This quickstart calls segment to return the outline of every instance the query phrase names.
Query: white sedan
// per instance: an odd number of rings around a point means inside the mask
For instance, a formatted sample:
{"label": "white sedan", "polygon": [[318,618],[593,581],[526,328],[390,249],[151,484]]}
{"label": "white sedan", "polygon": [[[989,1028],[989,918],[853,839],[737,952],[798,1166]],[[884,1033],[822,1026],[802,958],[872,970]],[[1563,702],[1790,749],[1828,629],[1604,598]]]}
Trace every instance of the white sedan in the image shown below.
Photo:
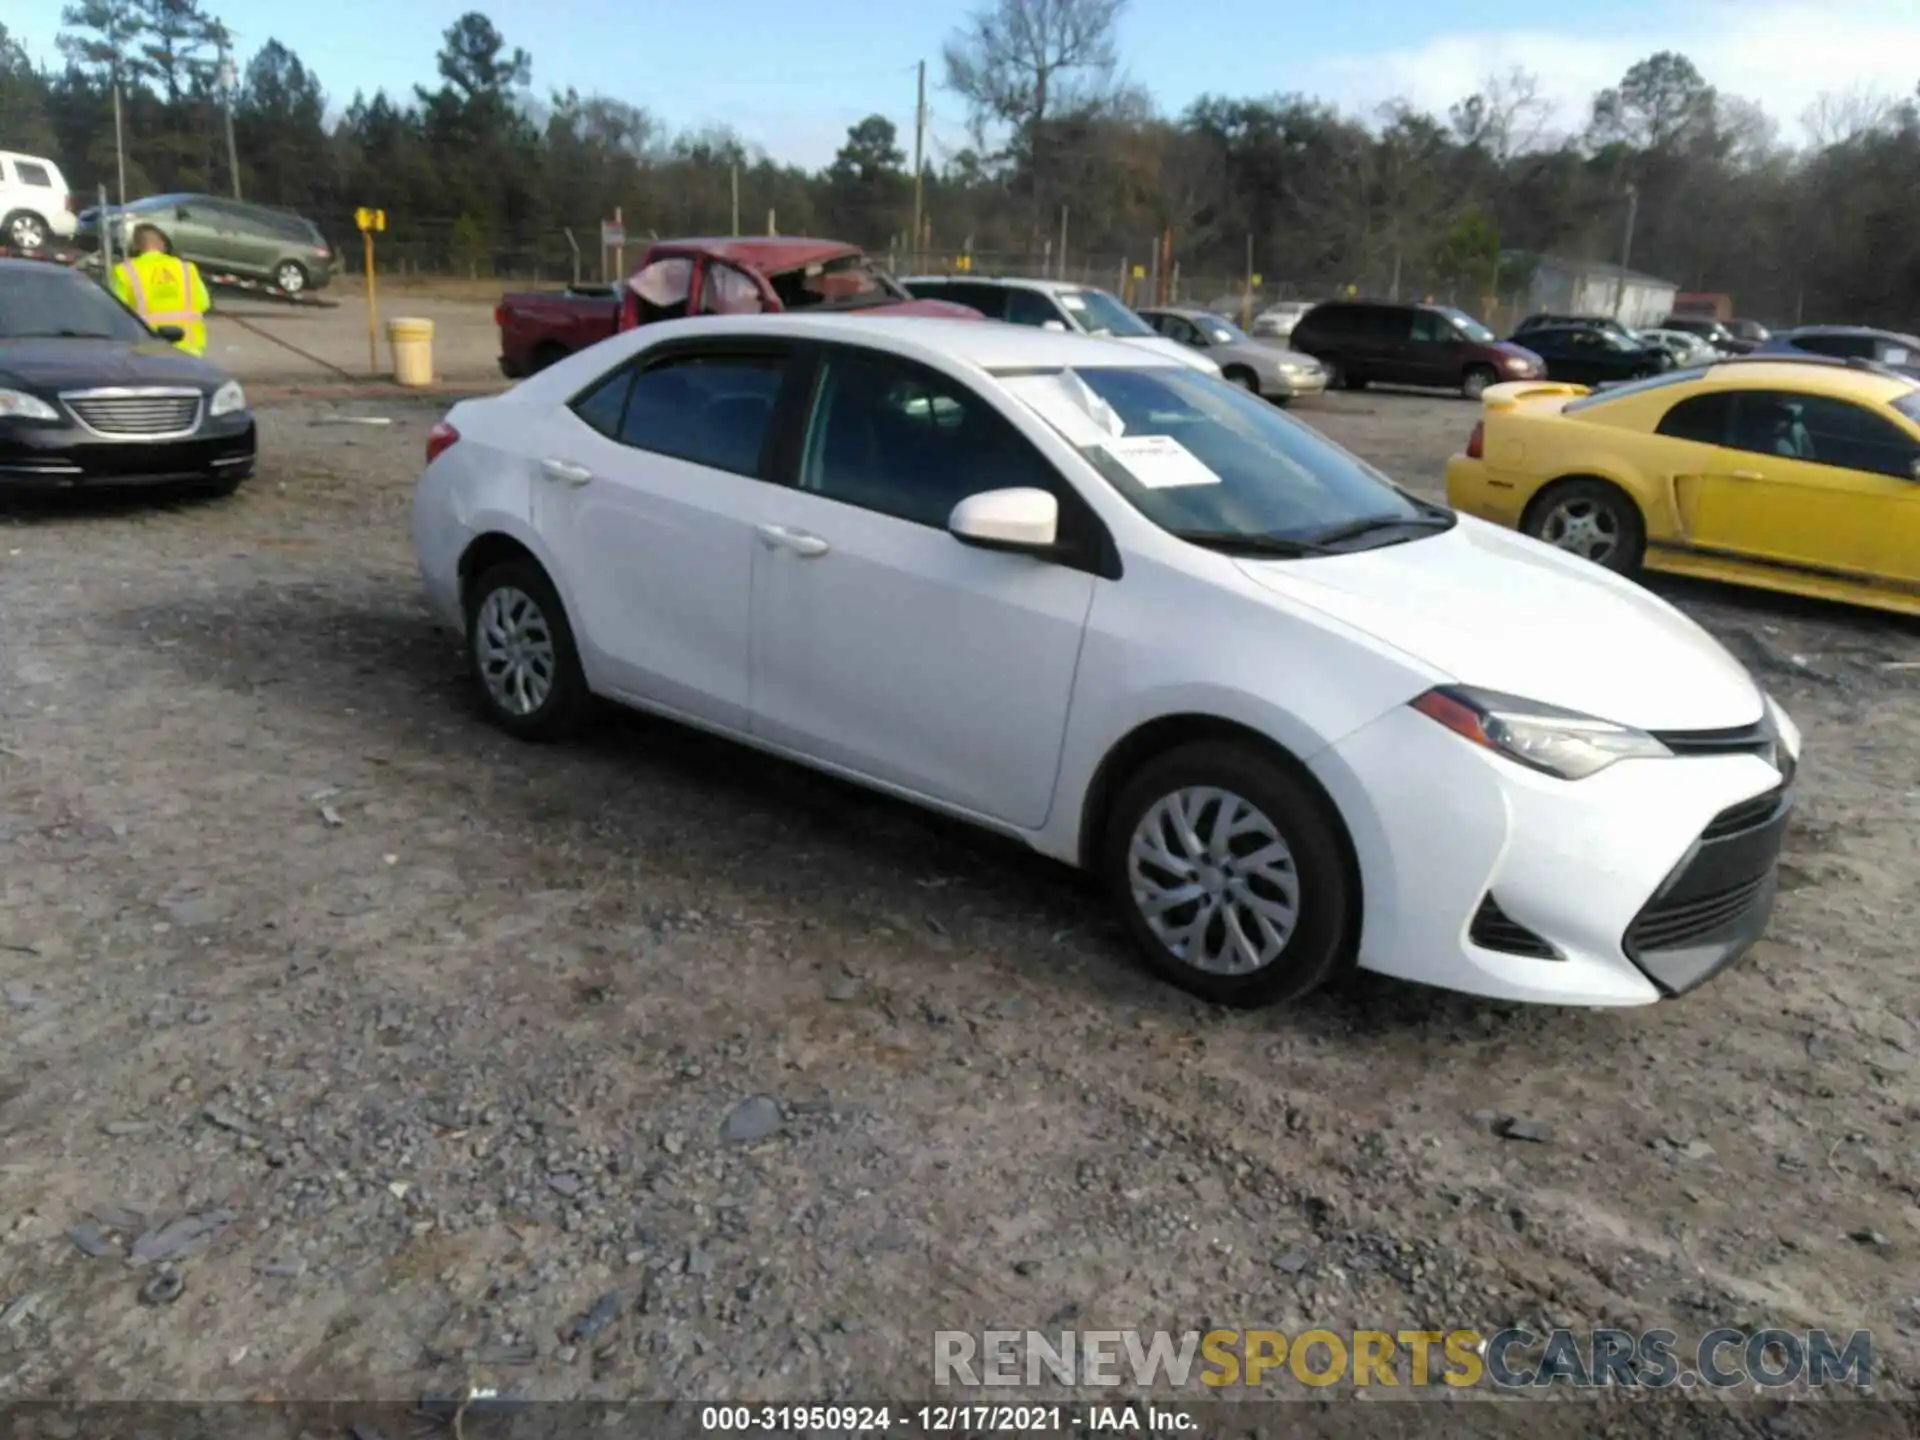
{"label": "white sedan", "polygon": [[670,716],[1020,838],[1039,852],[1099,872],[1150,964],[1177,984],[1228,1004],[1294,998],[1352,966],[1488,996],[1589,1005],[1634,1005],[1690,989],[1749,949],[1768,920],[1800,739],[1792,721],[1712,638],[1659,598],[1596,566],[1417,499],[1315,432],[1232,386],[1120,343],[1028,329],[911,318],[784,316],[694,320],[643,327],[581,352],[498,397],[459,403],[434,430],[414,508],[415,541],[432,609],[464,633],[485,705],[501,728],[532,741],[565,735],[600,696]]}

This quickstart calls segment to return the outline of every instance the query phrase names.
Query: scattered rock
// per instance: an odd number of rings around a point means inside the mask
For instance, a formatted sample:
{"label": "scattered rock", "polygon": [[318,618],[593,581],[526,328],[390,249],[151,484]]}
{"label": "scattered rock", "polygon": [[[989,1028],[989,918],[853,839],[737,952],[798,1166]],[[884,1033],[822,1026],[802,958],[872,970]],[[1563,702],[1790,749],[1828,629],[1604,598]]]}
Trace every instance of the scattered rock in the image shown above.
{"label": "scattered rock", "polygon": [[579,1176],[568,1173],[551,1173],[546,1178],[546,1184],[553,1190],[564,1197],[572,1198],[580,1194],[584,1188],[584,1183]]}
{"label": "scattered rock", "polygon": [[1033,1259],[1024,1259],[1013,1262],[1012,1268],[1015,1274],[1025,1277],[1033,1275],[1041,1269],[1041,1263]]}
{"label": "scattered rock", "polygon": [[1503,1117],[1495,1124],[1495,1133],[1503,1138],[1540,1144],[1550,1144],[1556,1135],[1554,1129],[1548,1122],[1511,1117]]}
{"label": "scattered rock", "polygon": [[849,976],[842,976],[831,982],[825,989],[825,998],[836,1003],[848,1002],[858,998],[862,990],[861,982],[856,978]]}
{"label": "scattered rock", "polygon": [[333,807],[324,804],[319,807],[318,813],[324,825],[329,828],[338,828],[344,824],[343,819]]}
{"label": "scattered rock", "polygon": [[1697,1139],[1689,1142],[1679,1150],[1685,1158],[1692,1160],[1702,1160],[1714,1158],[1717,1153],[1713,1146],[1706,1141]]}
{"label": "scattered rock", "polygon": [[1502,1117],[1495,1111],[1488,1109],[1478,1109],[1471,1112],[1467,1117],[1469,1121],[1476,1129],[1492,1132],[1501,1121]]}
{"label": "scattered rock", "polygon": [[1286,1274],[1299,1274],[1306,1270],[1311,1262],[1311,1256],[1305,1250],[1296,1249],[1285,1252],[1271,1261],[1274,1269]]}
{"label": "scattered rock", "polygon": [[178,1300],[185,1290],[184,1278],[177,1270],[162,1268],[149,1277],[138,1293],[139,1303],[151,1307],[167,1306]]}
{"label": "scattered rock", "polygon": [[712,1257],[703,1250],[695,1248],[688,1251],[685,1263],[685,1273],[694,1276],[707,1276],[713,1274],[714,1264]]}
{"label": "scattered rock", "polygon": [[101,1128],[103,1133],[110,1137],[120,1138],[143,1133],[153,1128],[151,1122],[141,1121],[114,1121],[105,1123]]}
{"label": "scattered rock", "polygon": [[721,1143],[730,1145],[751,1143],[771,1136],[782,1128],[784,1120],[780,1107],[770,1098],[763,1096],[753,1096],[739,1103],[727,1117],[720,1136]]}
{"label": "scattered rock", "polygon": [[297,1278],[304,1274],[307,1268],[307,1261],[298,1257],[277,1258],[264,1258],[255,1262],[253,1269],[257,1274],[275,1278]]}
{"label": "scattered rock", "polygon": [[200,1214],[184,1216],[147,1230],[135,1240],[129,1257],[138,1264],[167,1261],[198,1253],[208,1248],[218,1233],[236,1217],[231,1210],[215,1210]]}
{"label": "scattered rock", "polygon": [[252,1127],[242,1118],[232,1111],[219,1106],[209,1105],[202,1110],[203,1118],[216,1127],[236,1134],[247,1135],[252,1134]]}
{"label": "scattered rock", "polygon": [[684,1137],[676,1132],[669,1132],[662,1135],[660,1142],[661,1148],[671,1156],[677,1156],[681,1154],[684,1148]]}
{"label": "scattered rock", "polygon": [[609,1291],[601,1296],[589,1312],[575,1320],[563,1333],[563,1339],[577,1342],[591,1340],[618,1318],[623,1306],[623,1295],[618,1291]]}
{"label": "scattered rock", "polygon": [[1860,1245],[1884,1252],[1890,1248],[1890,1242],[1886,1236],[1868,1227],[1862,1227],[1849,1232],[1848,1238]]}
{"label": "scattered rock", "polygon": [[127,1232],[136,1232],[145,1227],[146,1218],[143,1212],[126,1207],[107,1204],[89,1206],[87,1213],[107,1228]]}
{"label": "scattered rock", "polygon": [[31,987],[23,982],[9,982],[4,988],[4,995],[10,1007],[17,1012],[24,1013],[36,1009],[44,1002],[34,994]]}
{"label": "scattered rock", "polygon": [[119,1244],[110,1238],[96,1225],[83,1222],[70,1227],[67,1232],[68,1238],[84,1253],[95,1258],[119,1255],[121,1251]]}

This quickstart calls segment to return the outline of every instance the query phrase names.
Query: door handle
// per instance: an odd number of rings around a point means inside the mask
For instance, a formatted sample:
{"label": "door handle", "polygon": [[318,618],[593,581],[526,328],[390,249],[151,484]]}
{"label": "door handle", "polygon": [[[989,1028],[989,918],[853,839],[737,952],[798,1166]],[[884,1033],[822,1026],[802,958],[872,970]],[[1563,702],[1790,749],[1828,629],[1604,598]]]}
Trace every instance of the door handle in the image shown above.
{"label": "door handle", "polygon": [[769,549],[784,548],[800,556],[811,558],[827,553],[830,548],[829,542],[809,533],[778,525],[767,524],[756,527],[756,534]]}
{"label": "door handle", "polygon": [[563,459],[549,458],[541,462],[540,468],[543,478],[575,487],[585,486],[593,479],[593,472],[584,466]]}
{"label": "door handle", "polygon": [[1743,481],[1762,481],[1765,477],[1763,473],[1756,470],[1743,468],[1731,470],[1725,473],[1726,478]]}

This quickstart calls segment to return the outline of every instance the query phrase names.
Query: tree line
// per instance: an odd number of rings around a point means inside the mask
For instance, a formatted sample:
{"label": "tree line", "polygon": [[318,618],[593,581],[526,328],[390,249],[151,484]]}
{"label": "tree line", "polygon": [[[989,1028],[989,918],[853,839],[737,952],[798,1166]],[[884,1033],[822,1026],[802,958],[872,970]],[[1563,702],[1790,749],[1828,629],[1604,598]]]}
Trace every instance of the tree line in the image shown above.
{"label": "tree line", "polygon": [[595,222],[621,209],[631,235],[762,231],[771,211],[781,232],[827,234],[930,265],[969,251],[978,268],[1039,269],[1112,282],[1116,258],[1178,265],[1196,299],[1260,273],[1268,293],[1443,293],[1471,306],[1524,281],[1529,255],[1620,261],[1693,290],[1732,292],[1743,312],[1778,321],[1850,320],[1920,329],[1920,96],[1827,95],[1801,120],[1806,140],[1785,144],[1777,117],[1714,87],[1684,55],[1653,53],[1594,98],[1578,133],[1554,134],[1537,79],[1519,70],[1489,77],[1440,115],[1400,103],[1357,117],[1307,95],[1205,96],[1171,117],[1121,71],[1115,30],[1127,0],[987,0],[952,31],[936,79],[968,107],[970,144],[929,158],[921,179],[919,244],[913,236],[915,182],[899,128],[879,114],[852,125],[833,163],[815,172],[775,161],[723,125],[672,133],[636,99],[533,89],[533,58],[475,11],[445,31],[433,84],[331,104],[318,76],[276,39],[251,55],[230,93],[219,80],[229,34],[201,0],[80,0],[64,9],[58,65],[38,66],[0,25],[0,134],[8,148],[53,155],[82,195],[119,185],[112,106],[119,90],[127,193],[235,189],[224,130],[230,101],[242,195],[306,213],[339,241],[360,204],[387,210],[387,253],[417,267],[480,275],[564,272],[571,226],[597,274]]}

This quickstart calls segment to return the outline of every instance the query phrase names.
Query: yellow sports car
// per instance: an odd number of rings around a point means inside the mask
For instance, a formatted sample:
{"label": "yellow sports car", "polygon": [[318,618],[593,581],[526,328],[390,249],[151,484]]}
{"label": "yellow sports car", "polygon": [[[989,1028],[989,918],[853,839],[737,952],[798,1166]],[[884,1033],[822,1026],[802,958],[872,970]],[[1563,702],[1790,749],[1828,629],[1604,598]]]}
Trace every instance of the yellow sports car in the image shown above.
{"label": "yellow sports car", "polygon": [[1453,457],[1446,469],[1448,500],[1457,510],[1528,534],[1620,572],[1652,569],[1920,614],[1920,382],[1888,367],[1843,361],[1752,356],[1595,390],[1569,384],[1514,382],[1489,387],[1465,453]]}

